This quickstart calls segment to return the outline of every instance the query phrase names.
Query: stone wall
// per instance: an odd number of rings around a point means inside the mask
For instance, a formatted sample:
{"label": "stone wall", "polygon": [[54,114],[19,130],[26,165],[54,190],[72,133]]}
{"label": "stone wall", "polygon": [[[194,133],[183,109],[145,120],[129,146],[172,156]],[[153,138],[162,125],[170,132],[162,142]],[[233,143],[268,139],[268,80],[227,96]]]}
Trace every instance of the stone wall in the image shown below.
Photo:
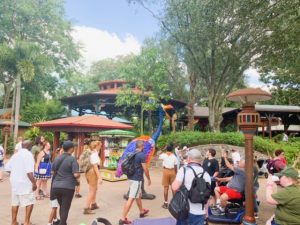
{"label": "stone wall", "polygon": [[[230,145],[222,144],[209,144],[207,145],[202,145],[191,147],[188,148],[192,149],[190,148],[195,148],[199,150],[204,158],[208,149],[211,148],[215,149],[217,153],[216,156],[216,158],[219,162],[221,159],[222,149],[223,151],[227,150],[230,154],[231,149],[237,149],[239,152],[242,158],[244,158],[244,147]],[[151,162],[151,167],[162,167],[162,163],[161,160],[158,159],[158,156],[154,155],[156,156],[153,156],[153,160]],[[254,151],[254,156],[257,156],[257,159],[267,159],[268,157],[268,156],[256,151]]]}

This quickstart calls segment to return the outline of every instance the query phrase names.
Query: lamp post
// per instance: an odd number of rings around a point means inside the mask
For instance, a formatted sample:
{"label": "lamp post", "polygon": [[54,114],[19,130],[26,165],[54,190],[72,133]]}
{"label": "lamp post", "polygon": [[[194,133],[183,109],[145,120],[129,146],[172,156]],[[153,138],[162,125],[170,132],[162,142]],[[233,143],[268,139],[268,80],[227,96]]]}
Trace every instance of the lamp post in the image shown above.
{"label": "lamp post", "polygon": [[254,207],[253,184],[253,137],[255,133],[260,122],[260,118],[259,114],[255,110],[255,103],[259,101],[263,101],[271,99],[271,94],[258,88],[248,88],[231,92],[227,97],[228,100],[236,102],[242,103],[242,110],[237,116],[237,124],[244,135],[245,139],[245,171],[246,177],[245,192],[246,202],[245,213],[243,223],[245,225],[255,225],[256,223],[254,215]]}

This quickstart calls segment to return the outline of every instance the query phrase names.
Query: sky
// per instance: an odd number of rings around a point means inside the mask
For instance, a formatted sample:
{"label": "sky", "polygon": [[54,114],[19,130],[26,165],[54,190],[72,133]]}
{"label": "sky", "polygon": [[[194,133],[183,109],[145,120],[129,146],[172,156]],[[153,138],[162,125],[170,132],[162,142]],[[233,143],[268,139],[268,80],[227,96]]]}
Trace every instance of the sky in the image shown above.
{"label": "sky", "polygon": [[[159,31],[160,27],[159,22],[146,10],[137,4],[129,4],[127,0],[65,0],[65,4],[66,18],[72,22],[73,26],[73,30],[72,35],[75,41],[80,44],[83,61],[87,71],[93,62],[107,58],[113,58],[120,55],[134,54],[138,54],[144,40],[153,36]],[[266,85],[260,82],[259,81],[259,74],[255,69],[251,68],[245,71],[248,84],[252,87],[260,87],[267,89]],[[151,5],[152,9],[157,10],[157,7]]]}

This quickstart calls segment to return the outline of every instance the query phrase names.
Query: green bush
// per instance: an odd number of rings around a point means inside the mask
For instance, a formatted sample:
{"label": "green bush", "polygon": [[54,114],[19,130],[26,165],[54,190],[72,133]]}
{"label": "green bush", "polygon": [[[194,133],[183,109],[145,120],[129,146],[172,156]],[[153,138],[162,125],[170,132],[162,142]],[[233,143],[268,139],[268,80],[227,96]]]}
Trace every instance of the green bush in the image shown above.
{"label": "green bush", "polygon": [[[197,132],[186,131],[180,132],[173,133],[166,135],[162,135],[159,139],[157,143],[157,148],[160,149],[171,142],[178,144],[182,147],[186,145],[187,146],[192,146],[210,144],[226,144],[238,146],[244,146],[244,135],[239,132],[218,133],[206,132]],[[293,164],[300,150],[300,142],[296,139],[290,142],[281,142],[277,143],[271,140],[257,136],[254,136],[254,148],[255,150],[270,156],[273,156],[274,151],[277,149],[283,149],[289,164]],[[300,167],[299,163],[297,167]]]}

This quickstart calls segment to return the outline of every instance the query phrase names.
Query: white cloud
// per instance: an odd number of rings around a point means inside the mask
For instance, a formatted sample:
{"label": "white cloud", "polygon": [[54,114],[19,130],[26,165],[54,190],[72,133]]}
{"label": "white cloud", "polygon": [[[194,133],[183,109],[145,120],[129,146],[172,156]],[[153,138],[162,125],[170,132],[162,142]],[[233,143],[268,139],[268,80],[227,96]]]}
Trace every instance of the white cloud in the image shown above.
{"label": "white cloud", "polygon": [[110,33],[106,31],[91,27],[81,26],[74,26],[73,29],[72,36],[75,42],[80,44],[82,48],[81,52],[84,62],[83,62],[86,69],[90,67],[93,62],[107,58],[114,58],[121,55],[136,54],[140,53],[141,45],[138,41],[134,36],[130,34],[126,34],[126,36],[123,40],[114,33]]}
{"label": "white cloud", "polygon": [[259,82],[260,76],[259,72],[255,69],[250,67],[250,68],[244,71],[245,76],[246,74],[246,79],[249,87],[254,88],[260,88],[264,90],[269,91],[270,87],[270,84],[268,85],[260,81]]}

